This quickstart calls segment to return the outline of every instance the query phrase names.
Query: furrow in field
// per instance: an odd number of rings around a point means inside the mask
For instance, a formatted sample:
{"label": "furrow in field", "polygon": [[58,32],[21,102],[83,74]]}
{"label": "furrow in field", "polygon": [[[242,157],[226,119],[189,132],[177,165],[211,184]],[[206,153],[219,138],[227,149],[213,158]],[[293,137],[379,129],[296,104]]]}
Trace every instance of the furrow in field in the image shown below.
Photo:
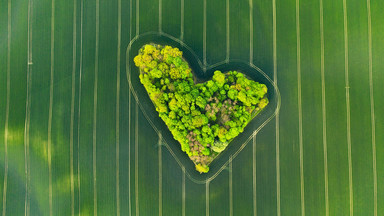
{"label": "furrow in field", "polygon": [[368,28],[368,41],[369,63],[369,76],[370,98],[371,117],[372,143],[372,152],[373,174],[374,206],[374,216],[377,216],[377,175],[376,154],[376,136],[375,129],[376,131],[375,118],[375,108],[373,82],[372,49],[372,31],[371,10],[371,5],[370,0],[367,0],[367,6]]}
{"label": "furrow in field", "polygon": [[72,73],[72,82],[71,103],[71,112],[70,133],[70,178],[71,200],[71,215],[73,216],[74,214],[74,173],[73,162],[74,158],[73,156],[74,128],[73,130],[74,124],[74,119],[75,97],[75,83],[76,79],[75,75],[76,71],[76,61],[77,31],[77,13],[76,15],[77,7],[77,2],[78,1],[74,0],[73,19],[73,45],[72,49],[73,49],[72,55],[73,57],[72,62],[73,60]]}
{"label": "furrow in field", "polygon": [[8,32],[7,39],[7,87],[7,93],[5,116],[4,137],[4,174],[3,197],[3,206],[2,215],[4,216],[6,215],[7,199],[7,190],[8,182],[7,184],[8,174],[8,131],[9,117],[10,95],[10,66],[11,58],[10,60],[11,46],[11,22],[12,24],[11,15],[11,0],[8,0],[8,24],[7,28]]}
{"label": "furrow in field", "polygon": [[226,57],[225,61],[228,62],[230,58],[230,15],[229,13],[230,9],[230,5],[229,0],[226,0]]}
{"label": "furrow in field", "polygon": [[203,59],[204,71],[207,65],[207,32],[207,0],[204,0],[203,3]]}
{"label": "furrow in field", "polygon": [[139,139],[138,141],[139,137],[138,134],[139,134],[138,130],[139,130],[138,112],[139,106],[138,108],[138,104],[136,101],[135,109],[136,113],[135,111],[135,203],[136,215],[138,216],[139,214],[139,189],[138,191],[139,185],[139,166],[138,162],[139,158],[139,148],[138,150],[139,144],[138,146]]}
{"label": "furrow in field", "polygon": [[[276,156],[275,154],[276,160],[276,196],[277,212],[277,216],[281,216],[280,203],[280,149],[280,139],[279,132],[280,128],[279,123],[279,113],[277,113],[275,122],[276,126],[275,128],[276,132]],[[272,18],[273,34],[273,49],[273,75],[275,84],[277,85],[277,63],[276,32],[277,27],[276,22],[276,0],[272,0],[272,14],[273,20]]]}
{"label": "furrow in field", "polygon": [[77,135],[77,153],[78,151],[77,160],[77,177],[78,197],[78,206],[79,216],[81,215],[81,182],[80,161],[80,130],[81,110],[81,100],[82,90],[81,92],[82,86],[82,75],[83,55],[83,4],[83,0],[81,0],[80,4],[80,47],[79,68],[79,87],[78,94],[79,96],[78,103],[77,130],[78,128]]}
{"label": "furrow in field", "polygon": [[181,0],[181,8],[180,10],[181,16],[180,20],[181,18],[180,24],[181,22],[180,27],[180,40],[182,40],[183,42],[184,36],[184,3],[185,5],[184,0]]}
{"label": "furrow in field", "polygon": [[94,73],[95,79],[94,77],[93,106],[93,137],[92,141],[93,147],[92,146],[93,164],[93,212],[94,216],[97,216],[97,211],[98,213],[97,206],[97,156],[96,152],[97,144],[97,108],[98,90],[97,92],[98,84],[98,78],[99,62],[98,64],[99,56],[99,21],[100,17],[99,12],[100,8],[99,7],[99,0],[96,0],[96,19],[95,23],[96,27],[96,32],[95,39],[96,37],[95,50],[95,68]]}
{"label": "furrow in field", "polygon": [[52,174],[51,161],[51,157],[52,127],[52,113],[53,99],[53,95],[54,67],[54,44],[55,37],[54,39],[55,23],[55,0],[52,0],[51,21],[51,54],[50,59],[51,57],[50,80],[50,95],[49,104],[48,125],[48,150],[47,148],[48,154],[48,158],[49,180],[49,204],[50,214],[51,216],[53,215],[52,202]]}
{"label": "furrow in field", "polygon": [[324,58],[324,21],[323,17],[324,13],[323,12],[323,0],[319,0],[320,6],[320,35],[321,51],[321,55],[320,59],[321,63],[320,69],[321,71],[321,75],[322,97],[322,132],[323,138],[324,170],[324,179],[325,201],[325,215],[328,216],[329,214],[329,201],[328,174],[328,158],[327,154],[328,150],[327,145],[327,127],[326,118],[327,120],[326,113],[326,100],[325,87]]}
{"label": "furrow in field", "polygon": [[209,216],[210,212],[210,205],[209,190],[209,183],[211,182],[207,181],[205,185],[205,192],[206,196],[205,194],[206,199],[205,208],[205,215],[208,216]]}
{"label": "furrow in field", "polygon": [[296,42],[297,48],[296,46],[297,54],[297,68],[298,90],[298,110],[299,116],[298,114],[299,128],[299,140],[300,162],[300,175],[301,197],[301,216],[305,216],[305,211],[304,182],[304,178],[303,145],[303,137],[302,133],[303,129],[302,124],[302,96],[301,87],[302,89],[301,82],[301,64],[300,31],[300,4],[299,0],[296,0],[296,38],[297,38]]}
{"label": "furrow in field", "polygon": [[158,11],[159,15],[158,20],[158,30],[161,34],[162,30],[162,0],[159,0],[158,5],[159,3],[158,7]]}
{"label": "furrow in field", "polygon": [[163,193],[162,190],[163,182],[162,184],[163,179],[162,174],[162,134],[160,131],[158,134],[158,142],[157,146],[158,150],[158,169],[159,169],[158,173],[159,177],[158,179],[159,195],[158,199],[159,209],[159,216],[162,216],[163,211],[162,208],[163,204],[162,197]]}
{"label": "furrow in field", "polygon": [[233,182],[232,165],[232,156],[230,156],[229,163],[229,215],[232,216],[233,216]]}
{"label": "furrow in field", "polygon": [[140,0],[136,0],[136,12],[135,10],[136,14],[136,36],[140,35],[139,34],[140,28],[140,12],[139,14],[140,10]]}
{"label": "furrow in field", "polygon": [[253,1],[251,0],[249,0],[249,16],[250,20],[249,24],[250,34],[249,38],[250,36],[250,49],[249,58],[249,62],[252,66],[253,62]]}
{"label": "furrow in field", "polygon": [[346,0],[343,0],[343,7],[344,29],[344,53],[345,53],[344,57],[345,71],[345,80],[346,100],[347,122],[347,133],[348,155],[348,159],[349,181],[349,206],[350,216],[353,216],[353,194],[352,173],[352,163],[351,142],[351,138],[350,111],[349,83],[348,52],[348,28],[347,13],[347,9]]}
{"label": "furrow in field", "polygon": [[182,167],[182,216],[185,216],[186,214],[185,208],[186,204],[185,205],[186,195],[185,180],[186,180],[185,177],[186,179],[185,171],[185,167]]}
{"label": "furrow in field", "polygon": [[24,137],[24,152],[25,174],[25,190],[24,213],[25,216],[29,216],[30,214],[29,210],[30,204],[30,164],[29,153],[30,149],[29,144],[29,139],[30,117],[31,91],[32,79],[32,66],[33,62],[32,53],[32,25],[31,18],[32,20],[32,13],[33,1],[29,0],[28,3],[28,51],[27,74],[27,87],[26,110],[25,118]]}
{"label": "furrow in field", "polygon": [[116,130],[116,135],[115,139],[116,145],[116,212],[117,216],[120,216],[120,211],[121,213],[120,206],[120,82],[121,52],[121,9],[121,0],[118,0],[118,14],[117,35],[117,53],[116,57],[117,61],[116,70],[117,70],[116,79],[116,126],[115,124]]}

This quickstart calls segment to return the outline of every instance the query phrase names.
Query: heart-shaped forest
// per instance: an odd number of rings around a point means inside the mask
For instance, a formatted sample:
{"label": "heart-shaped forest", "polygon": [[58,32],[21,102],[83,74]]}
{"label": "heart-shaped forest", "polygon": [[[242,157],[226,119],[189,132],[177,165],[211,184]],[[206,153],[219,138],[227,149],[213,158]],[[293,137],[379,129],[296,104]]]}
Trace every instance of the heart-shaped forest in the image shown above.
{"label": "heart-shaped forest", "polygon": [[233,139],[243,132],[248,123],[262,110],[268,105],[267,86],[250,79],[242,73],[235,71],[215,71],[211,80],[202,83],[194,75],[180,49],[165,45],[150,43],[139,49],[138,55],[134,57],[134,63],[140,70],[139,80],[144,86],[160,117],[165,123],[174,137],[181,145],[181,150],[186,153],[195,165],[196,170],[202,173],[207,173],[211,162],[230,145]]}

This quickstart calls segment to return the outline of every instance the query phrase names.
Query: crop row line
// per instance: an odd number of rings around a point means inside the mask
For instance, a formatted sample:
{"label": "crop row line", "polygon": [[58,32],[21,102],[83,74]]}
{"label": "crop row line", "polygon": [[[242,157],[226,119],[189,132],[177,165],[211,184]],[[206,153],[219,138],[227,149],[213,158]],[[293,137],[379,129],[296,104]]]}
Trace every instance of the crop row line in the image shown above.
{"label": "crop row line", "polygon": [[98,93],[97,88],[98,90],[98,70],[99,62],[98,64],[99,54],[99,4],[99,0],[96,0],[96,20],[95,24],[96,29],[95,34],[96,32],[95,38],[96,36],[95,47],[95,59],[94,80],[94,91],[93,106],[94,104],[93,111],[93,149],[92,147],[93,155],[93,201],[94,201],[93,205],[94,215],[97,216],[97,199],[98,201],[97,194],[97,156],[96,152],[97,144],[97,109]]}
{"label": "crop row line", "polygon": [[347,130],[347,137],[348,153],[348,157],[349,179],[349,198],[350,216],[353,216],[353,193],[352,172],[352,163],[351,142],[351,136],[350,115],[350,107],[349,86],[349,77],[348,58],[349,60],[348,53],[348,28],[347,13],[347,9],[346,0],[343,0],[343,10],[344,32],[344,54],[345,52],[344,58],[345,70],[346,100]]}
{"label": "crop row line", "polygon": [[77,174],[78,194],[78,198],[79,206],[78,204],[79,212],[79,216],[81,215],[81,184],[80,159],[80,130],[81,104],[82,84],[82,74],[83,48],[83,6],[84,2],[85,1],[81,0],[80,11],[80,49],[79,70],[79,91],[78,89],[79,94],[78,109],[77,134],[77,150],[78,148],[77,155]]}
{"label": "crop row line", "polygon": [[52,0],[51,15],[51,54],[50,59],[51,57],[50,78],[50,89],[49,104],[48,125],[48,161],[49,183],[49,210],[50,216],[54,215],[53,214],[52,203],[52,176],[51,159],[52,155],[51,154],[51,148],[52,136],[51,138],[52,130],[52,115],[53,99],[53,95],[54,85],[53,87],[54,79],[54,65],[55,61],[54,56],[54,51],[55,37],[54,33],[55,29],[55,0]]}
{"label": "crop row line", "polygon": [[118,0],[118,16],[117,37],[117,62],[116,92],[116,206],[117,216],[120,216],[120,123],[120,78],[121,56],[121,19],[122,21],[121,14],[122,10],[121,9],[121,0]]}
{"label": "crop row line", "polygon": [[[129,156],[128,165],[128,210],[129,216],[132,215],[132,210],[131,191],[131,99],[131,90],[129,86],[128,88],[128,154]],[[129,12],[130,14],[130,22],[129,29],[130,27],[129,38],[130,42],[132,38],[132,14],[132,0],[130,0],[129,5],[130,5],[129,9],[130,8]],[[130,74],[127,76],[131,76]]]}
{"label": "crop row line", "polygon": [[320,58],[321,64],[321,75],[322,97],[322,130],[323,140],[324,170],[324,182],[325,204],[325,215],[328,216],[329,214],[329,201],[328,180],[328,166],[327,145],[326,120],[326,102],[325,97],[326,99],[325,88],[325,74],[324,53],[324,39],[323,6],[323,0],[319,0],[320,16],[320,32],[321,54]]}
{"label": "crop row line", "polygon": [[2,215],[5,216],[6,214],[7,189],[8,167],[8,125],[9,117],[10,95],[10,63],[11,41],[11,0],[8,0],[8,23],[7,28],[8,26],[7,45],[7,91],[6,108],[5,119],[4,140],[4,173],[3,200],[3,208]]}
{"label": "crop row line", "polygon": [[73,153],[73,149],[74,129],[73,131],[74,124],[74,120],[75,98],[75,89],[76,75],[75,77],[76,69],[76,53],[77,39],[76,41],[77,33],[77,27],[76,23],[77,19],[77,0],[74,0],[73,19],[73,51],[72,55],[73,57],[72,78],[72,82],[71,103],[71,111],[70,132],[70,178],[71,200],[71,215],[74,216],[74,167],[73,162],[74,158]]}
{"label": "crop row line", "polygon": [[32,24],[31,19],[32,21],[33,1],[29,0],[28,3],[28,49],[27,76],[27,83],[26,106],[26,111],[24,127],[24,150],[25,172],[25,191],[24,210],[25,216],[29,215],[30,203],[30,168],[29,145],[29,138],[30,116],[31,93],[32,77],[32,63],[33,65],[32,56]]}
{"label": "crop row line", "polygon": [[375,111],[374,107],[375,107],[373,91],[373,79],[372,70],[373,72],[372,63],[372,37],[371,16],[371,7],[370,0],[367,0],[367,4],[368,32],[368,39],[369,71],[369,80],[370,94],[371,122],[372,149],[372,153],[373,161],[372,159],[373,167],[373,171],[374,199],[374,216],[377,216],[377,176],[376,155],[376,144],[375,123]]}
{"label": "crop row line", "polygon": [[300,163],[300,170],[301,202],[301,216],[305,216],[305,203],[304,182],[304,169],[303,148],[303,132],[302,134],[303,129],[302,122],[302,94],[301,87],[302,89],[301,82],[301,50],[300,43],[301,45],[300,36],[300,4],[299,0],[296,0],[296,26],[297,58],[297,68],[298,90],[298,101],[299,131],[299,145],[300,157],[299,155]]}

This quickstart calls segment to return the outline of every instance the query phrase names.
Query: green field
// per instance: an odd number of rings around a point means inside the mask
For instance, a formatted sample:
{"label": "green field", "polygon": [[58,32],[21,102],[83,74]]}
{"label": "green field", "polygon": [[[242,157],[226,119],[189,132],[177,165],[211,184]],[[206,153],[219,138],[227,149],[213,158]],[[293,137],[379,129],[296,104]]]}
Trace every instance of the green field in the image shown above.
{"label": "green field", "polygon": [[[293,216],[331,215],[340,216],[384,216],[384,84],[384,12],[384,0],[270,0],[77,0],[69,1],[47,0],[0,0],[0,215],[7,215],[146,215],[182,216],[186,215]],[[243,60],[260,68],[277,83],[281,94],[281,112],[254,136],[248,144],[229,164],[216,178],[205,184],[197,184],[191,181],[169,152],[140,109],[129,89],[126,73],[126,50],[131,39],[140,34],[161,31],[182,40],[197,53],[201,61],[207,65],[227,60]]]}

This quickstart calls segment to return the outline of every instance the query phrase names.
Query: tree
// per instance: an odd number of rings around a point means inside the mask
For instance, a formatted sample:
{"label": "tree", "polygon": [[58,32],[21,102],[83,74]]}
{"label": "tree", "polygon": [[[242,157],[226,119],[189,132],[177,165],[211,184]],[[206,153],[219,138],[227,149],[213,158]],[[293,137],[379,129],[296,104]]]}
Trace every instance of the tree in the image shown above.
{"label": "tree", "polygon": [[208,172],[211,161],[220,153],[225,150],[230,142],[243,131],[246,125],[251,121],[254,114],[267,106],[268,100],[265,96],[268,88],[264,85],[249,79],[241,73],[234,71],[227,72],[215,71],[211,80],[203,83],[194,83],[193,74],[187,63],[182,57],[182,52],[177,48],[152,44],[148,44],[141,48],[139,53],[134,59],[134,63],[140,70],[139,78],[160,116],[171,132],[173,136],[180,144],[182,149],[196,165],[196,170],[202,173]]}

